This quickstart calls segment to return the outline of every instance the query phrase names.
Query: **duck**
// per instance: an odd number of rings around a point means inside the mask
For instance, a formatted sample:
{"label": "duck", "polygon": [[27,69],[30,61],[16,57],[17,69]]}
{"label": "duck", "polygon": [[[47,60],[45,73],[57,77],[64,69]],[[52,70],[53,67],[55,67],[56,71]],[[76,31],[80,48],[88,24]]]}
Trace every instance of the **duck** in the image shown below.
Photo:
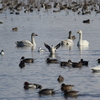
{"label": "duck", "polygon": [[4,55],[4,50],[1,50],[0,55],[4,56],[2,55]]}
{"label": "duck", "polygon": [[64,96],[71,97],[75,97],[79,95],[78,93],[79,91],[72,90],[70,91],[66,90],[65,92],[64,90]]}
{"label": "duck", "polygon": [[19,66],[21,68],[25,67],[25,65],[24,61],[20,61]]}
{"label": "duck", "polygon": [[83,66],[88,66],[88,62],[90,61],[84,61],[83,59],[79,60],[81,61]]}
{"label": "duck", "polygon": [[18,31],[18,28],[16,27],[11,29],[13,30],[11,31]]}
{"label": "duck", "polygon": [[39,84],[34,83],[30,83],[26,81],[25,83],[24,81],[24,89],[31,89],[29,88],[38,89],[42,89],[42,86]]}
{"label": "duck", "polygon": [[72,64],[71,60],[69,60],[67,61],[69,62],[63,61],[60,62],[60,66],[68,66],[68,67],[72,66]]}
{"label": "duck", "polygon": [[59,76],[57,79],[58,82],[61,83],[64,81],[64,77],[60,75]]}
{"label": "duck", "polygon": [[69,31],[69,34],[68,39],[76,40],[75,39],[77,38],[74,36],[72,36],[72,31]]}
{"label": "duck", "polygon": [[46,61],[48,63],[59,63],[59,60],[55,58],[47,58]]}
{"label": "duck", "polygon": [[98,63],[100,63],[100,58],[97,59]]}
{"label": "duck", "polygon": [[55,93],[55,90],[53,89],[46,88],[41,90],[38,92],[40,95],[51,95]]}
{"label": "duck", "polygon": [[81,68],[82,66],[82,62],[80,61],[78,62],[72,62],[72,67],[75,68]]}
{"label": "duck", "polygon": [[53,45],[49,46],[48,44],[44,43],[44,46],[49,50],[50,54],[55,54],[56,50],[60,47],[60,43],[55,46]]}
{"label": "duck", "polygon": [[90,69],[93,71],[94,72],[100,72],[100,65],[97,66]]}
{"label": "duck", "polygon": [[33,58],[25,58],[23,55],[21,58],[21,62],[22,61],[25,63],[33,63],[35,59]]}
{"label": "duck", "polygon": [[38,49],[38,52],[45,52],[46,50],[41,48],[40,46]]}
{"label": "duck", "polygon": [[62,91],[66,91],[67,89],[67,91],[72,90],[72,87],[73,89],[74,85],[68,85],[64,83],[62,83],[61,88]]}
{"label": "duck", "polygon": [[83,23],[90,23],[90,19],[86,19],[88,20],[83,20]]}
{"label": "duck", "polygon": [[77,42],[77,46],[89,46],[89,42],[86,40],[82,40],[82,31],[81,30],[76,33],[79,33],[79,41]]}
{"label": "duck", "polygon": [[37,34],[33,33],[31,35],[31,41],[27,40],[24,40],[15,42],[15,43],[18,47],[29,46],[36,46],[36,45],[35,41],[34,36],[39,36]]}

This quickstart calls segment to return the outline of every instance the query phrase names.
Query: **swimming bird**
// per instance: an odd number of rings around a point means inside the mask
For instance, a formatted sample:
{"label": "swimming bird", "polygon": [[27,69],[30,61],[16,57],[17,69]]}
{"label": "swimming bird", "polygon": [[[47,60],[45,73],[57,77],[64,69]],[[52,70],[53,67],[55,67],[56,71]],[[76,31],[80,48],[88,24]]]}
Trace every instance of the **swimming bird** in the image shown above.
{"label": "swimming bird", "polygon": [[71,60],[69,60],[67,61],[69,62],[63,61],[60,62],[60,66],[68,66],[68,67],[72,66],[72,64]]}
{"label": "swimming bird", "polygon": [[57,79],[58,82],[60,83],[64,81],[64,77],[60,75],[59,76]]}
{"label": "swimming bird", "polygon": [[82,40],[82,31],[81,30],[76,33],[79,33],[79,41],[77,42],[77,46],[88,46],[89,44],[90,43],[86,40]]}
{"label": "swimming bird", "polygon": [[55,54],[56,50],[60,47],[60,43],[55,46],[53,45],[49,46],[48,44],[44,43],[44,46],[49,50],[50,54]]}
{"label": "swimming bird", "polygon": [[1,50],[0,55],[4,56],[2,55],[4,55],[4,50]]}
{"label": "swimming bird", "polygon": [[93,71],[94,72],[100,72],[100,65],[97,66],[90,69]]}
{"label": "swimming bird", "polygon": [[55,90],[53,89],[46,88],[41,90],[38,92],[40,95],[51,95],[55,93]]}
{"label": "swimming bird", "polygon": [[25,67],[25,65],[24,61],[20,61],[19,66],[21,68]]}
{"label": "swimming bird", "polygon": [[72,39],[69,39],[61,41],[61,45],[73,45],[74,43]]}
{"label": "swimming bird", "polygon": [[76,97],[80,94],[78,94],[79,91],[72,90],[70,91],[66,90],[65,92],[64,90],[64,96],[71,97]]}
{"label": "swimming bird", "polygon": [[33,63],[35,59],[33,58],[25,58],[23,55],[21,58],[21,62],[22,61],[25,63]]}
{"label": "swimming bird", "polygon": [[20,47],[25,46],[36,46],[36,45],[35,41],[34,36],[39,36],[37,34],[33,33],[31,35],[31,41],[27,40],[24,40],[15,42],[16,45]]}
{"label": "swimming bird", "polygon": [[46,61],[48,63],[59,63],[59,60],[55,58],[47,58]]}
{"label": "swimming bird", "polygon": [[24,89],[34,88],[35,89],[42,89],[42,86],[39,84],[34,83],[24,82]]}
{"label": "swimming bird", "polygon": [[40,46],[38,49],[38,52],[45,52],[46,50],[41,48]]}
{"label": "swimming bird", "polygon": [[100,58],[97,59],[98,63],[100,63]]}
{"label": "swimming bird", "polygon": [[77,38],[74,36],[72,36],[72,31],[69,31],[69,34],[68,39],[76,40],[75,39]]}
{"label": "swimming bird", "polygon": [[90,61],[84,61],[83,59],[79,60],[82,62],[82,65],[87,66],[88,66],[88,62]]}
{"label": "swimming bird", "polygon": [[62,82],[61,89],[63,91],[67,91],[72,90],[72,89],[74,85],[67,85],[63,83]]}
{"label": "swimming bird", "polygon": [[75,68],[81,68],[82,66],[82,62],[80,61],[78,62],[72,62],[72,67]]}

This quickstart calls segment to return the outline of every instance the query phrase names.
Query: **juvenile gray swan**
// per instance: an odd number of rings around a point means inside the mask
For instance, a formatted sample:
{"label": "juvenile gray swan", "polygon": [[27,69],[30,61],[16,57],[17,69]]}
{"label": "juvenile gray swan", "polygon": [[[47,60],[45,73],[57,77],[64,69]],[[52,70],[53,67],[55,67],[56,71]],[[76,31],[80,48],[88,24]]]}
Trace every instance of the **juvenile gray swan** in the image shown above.
{"label": "juvenile gray swan", "polygon": [[36,46],[36,45],[35,41],[34,36],[39,36],[37,34],[33,33],[31,35],[31,41],[27,40],[24,40],[15,42],[15,43],[18,47],[29,46]]}

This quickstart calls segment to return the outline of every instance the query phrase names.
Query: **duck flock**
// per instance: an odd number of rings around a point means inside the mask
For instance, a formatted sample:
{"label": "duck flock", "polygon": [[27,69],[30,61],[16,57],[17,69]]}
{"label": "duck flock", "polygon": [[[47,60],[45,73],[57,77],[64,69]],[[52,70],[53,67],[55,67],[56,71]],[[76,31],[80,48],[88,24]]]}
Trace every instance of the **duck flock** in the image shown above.
{"label": "duck flock", "polygon": [[[71,10],[71,11],[75,12],[79,15],[82,15],[91,14],[92,11],[95,11],[95,15],[96,14],[100,13],[100,3],[91,0],[85,1],[87,0],[77,2],[75,1],[70,1],[72,2],[66,1],[60,2],[56,0],[51,0],[47,2],[45,0],[41,0],[37,2],[38,1],[32,0],[27,1],[27,4],[23,2],[25,1],[14,0],[16,1],[10,0],[1,0],[2,8],[0,8],[0,13],[4,13],[2,12],[8,9],[10,14],[14,14],[19,15],[22,8],[25,10],[23,10],[25,14],[28,13],[32,13],[34,10],[38,12],[43,9],[45,9],[47,12],[49,8],[50,10],[51,8],[54,13],[60,13],[62,10],[67,11]],[[37,52],[49,52],[51,56],[45,59],[46,63],[49,64],[57,64],[61,66],[61,67],[65,67],[66,66],[70,68],[81,68],[84,66],[88,66],[89,62],[89,61],[81,59],[80,58],[79,62],[74,62],[70,59],[67,61],[61,61],[57,58],[53,58],[52,55],[56,55],[55,54],[59,48],[60,48],[64,45],[66,45],[70,46],[74,45],[74,40],[76,39],[76,35],[72,36],[72,31],[69,31],[69,35],[67,39],[63,40],[62,40],[56,45],[51,45],[47,44],[44,40],[44,43],[45,49],[43,49],[40,47],[39,47]],[[74,86],[73,84],[69,84],[63,83],[64,81],[64,77],[60,75],[59,76],[58,78],[57,76],[57,80],[61,85],[60,89],[62,92],[64,96],[69,97],[74,97],[81,96],[81,94],[77,93],[80,91],[78,90],[73,90]],[[51,95],[57,93],[59,90],[52,89],[50,88],[43,88],[43,86],[37,83],[32,83],[25,81],[24,84],[23,88],[26,90],[30,89],[39,89],[39,95]],[[37,47],[34,37],[38,36],[36,33],[32,33],[31,36],[31,41],[27,40],[25,40],[15,41],[15,45],[18,47],[29,46]],[[20,68],[24,68],[26,65],[26,63],[33,63],[38,59],[32,58],[25,58],[23,55],[20,59],[19,66]],[[79,39],[77,43],[77,46],[83,46],[87,47],[91,44],[87,41],[89,40],[83,40],[82,35],[82,30],[78,30],[77,32],[79,35]],[[97,72],[100,71],[100,66],[98,66],[91,69],[93,72]],[[85,19],[87,20],[83,20],[83,23],[90,23],[90,19]],[[18,29],[19,28],[16,27],[12,28],[12,31],[18,31]],[[1,50],[0,55],[4,56],[4,50]],[[100,58],[99,59],[98,57],[97,62],[100,63]],[[3,24],[2,20],[0,23]]]}

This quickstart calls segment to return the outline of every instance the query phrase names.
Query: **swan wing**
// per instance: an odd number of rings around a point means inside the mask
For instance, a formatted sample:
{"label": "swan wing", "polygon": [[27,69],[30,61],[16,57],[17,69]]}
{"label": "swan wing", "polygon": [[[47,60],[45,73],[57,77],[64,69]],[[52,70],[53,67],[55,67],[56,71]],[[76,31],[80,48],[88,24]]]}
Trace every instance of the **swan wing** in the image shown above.
{"label": "swan wing", "polygon": [[87,45],[88,47],[89,43],[87,40],[83,40],[82,43],[83,45]]}
{"label": "swan wing", "polygon": [[15,42],[17,46],[32,46],[32,43],[30,41],[26,40],[24,41],[19,41]]}
{"label": "swan wing", "polygon": [[49,51],[50,53],[51,48],[48,44],[44,43],[44,45]]}

